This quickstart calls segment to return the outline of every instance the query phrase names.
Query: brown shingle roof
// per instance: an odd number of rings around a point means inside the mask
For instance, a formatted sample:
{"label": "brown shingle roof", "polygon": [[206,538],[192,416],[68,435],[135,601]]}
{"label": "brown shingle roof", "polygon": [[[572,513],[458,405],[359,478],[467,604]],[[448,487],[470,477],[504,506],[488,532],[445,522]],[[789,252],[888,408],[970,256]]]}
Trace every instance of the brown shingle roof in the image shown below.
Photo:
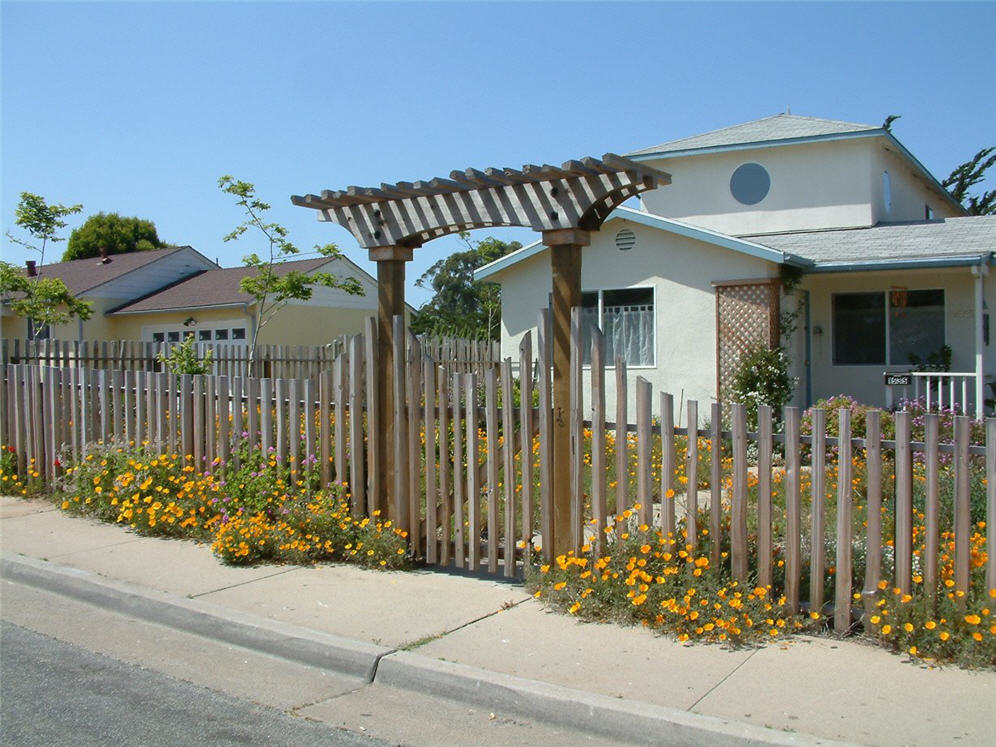
{"label": "brown shingle roof", "polygon": [[[253,268],[239,267],[208,270],[114,310],[112,314],[123,314],[178,310],[201,307],[232,306],[250,303],[253,297],[238,290],[242,278],[253,273]],[[327,257],[312,259],[283,262],[275,265],[275,271],[279,276],[294,271],[306,273],[314,272],[332,260]]]}
{"label": "brown shingle roof", "polygon": [[108,282],[181,251],[191,249],[191,247],[166,247],[168,248],[111,255],[108,262],[104,263],[98,258],[90,258],[45,265],[38,268],[39,275],[62,279],[71,293],[77,295],[84,293]]}

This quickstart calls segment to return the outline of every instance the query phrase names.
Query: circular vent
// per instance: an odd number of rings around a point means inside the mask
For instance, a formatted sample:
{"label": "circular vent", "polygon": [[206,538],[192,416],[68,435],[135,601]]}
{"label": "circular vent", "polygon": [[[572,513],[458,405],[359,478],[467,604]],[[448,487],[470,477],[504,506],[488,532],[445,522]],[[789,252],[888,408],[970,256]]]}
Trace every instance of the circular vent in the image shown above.
{"label": "circular vent", "polygon": [[621,251],[631,250],[635,245],[636,241],[635,233],[631,230],[627,229],[622,229],[616,234],[615,241],[616,246]]}
{"label": "circular vent", "polygon": [[771,183],[770,176],[764,167],[756,163],[745,163],[734,171],[730,181],[730,190],[734,198],[742,204],[749,205],[757,204],[767,196]]}

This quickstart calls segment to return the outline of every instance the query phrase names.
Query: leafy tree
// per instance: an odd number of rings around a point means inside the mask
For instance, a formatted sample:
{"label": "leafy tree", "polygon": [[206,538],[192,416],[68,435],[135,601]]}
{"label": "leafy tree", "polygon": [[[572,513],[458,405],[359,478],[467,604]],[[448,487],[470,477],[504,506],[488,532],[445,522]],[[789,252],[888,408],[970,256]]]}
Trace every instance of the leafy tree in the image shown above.
{"label": "leafy tree", "polygon": [[431,286],[435,293],[432,299],[420,308],[412,320],[411,328],[414,332],[497,340],[500,336],[500,288],[497,284],[473,279],[473,271],[521,247],[519,242],[506,243],[492,236],[473,243],[465,231],[460,236],[467,248],[438,261],[421,276],[416,283],[420,287]]}
{"label": "leafy tree", "polygon": [[[310,300],[314,286],[337,288],[354,295],[363,295],[363,290],[358,280],[351,277],[339,277],[330,273],[305,274],[298,271],[280,272],[279,262],[301,251],[287,239],[288,230],[277,223],[266,222],[265,215],[271,206],[256,197],[254,185],[226,175],[219,178],[218,185],[223,192],[236,198],[236,204],[243,209],[245,220],[223,239],[227,242],[238,239],[250,229],[254,229],[263,237],[265,249],[261,254],[251,253],[243,258],[244,264],[256,272],[243,277],[240,283],[240,290],[254,298],[256,308],[252,323],[249,347],[250,375],[252,371],[254,355],[260,331],[290,300]],[[334,243],[314,247],[319,254],[329,258],[341,257],[341,253]]]}
{"label": "leafy tree", "polygon": [[996,147],[988,147],[978,151],[971,160],[962,164],[953,170],[947,178],[943,180],[942,184],[950,193],[956,199],[966,208],[971,215],[996,215],[996,190],[985,191],[978,195],[969,194],[970,189],[984,180],[987,170],[996,163]]}
{"label": "leafy tree", "polygon": [[213,353],[212,349],[207,349],[203,358],[199,357],[195,344],[193,333],[189,333],[179,345],[172,348],[168,354],[160,353],[155,358],[166,367],[168,371],[179,377],[183,374],[192,374],[197,375],[210,373],[213,366]]}
{"label": "leafy tree", "polygon": [[58,203],[50,205],[46,203],[43,197],[27,192],[22,192],[15,213],[15,223],[24,229],[36,241],[41,240],[40,246],[14,236],[8,230],[6,234],[11,241],[26,248],[39,252],[40,256],[39,264],[43,266],[46,244],[50,241],[54,243],[63,240],[56,235],[57,231],[67,225],[62,217],[81,212],[82,204],[67,206]]}
{"label": "leafy tree", "polygon": [[37,277],[27,277],[20,268],[5,262],[0,262],[0,299],[7,303],[16,315],[30,320],[34,338],[39,337],[49,325],[64,324],[77,317],[83,320],[89,319],[93,312],[91,303],[75,298],[61,279],[41,276]]}
{"label": "leafy tree", "polygon": [[154,222],[136,217],[123,217],[116,213],[105,213],[101,212],[91,216],[78,228],[71,233],[62,261],[99,257],[103,248],[110,255],[163,248],[166,244],[159,240]]}

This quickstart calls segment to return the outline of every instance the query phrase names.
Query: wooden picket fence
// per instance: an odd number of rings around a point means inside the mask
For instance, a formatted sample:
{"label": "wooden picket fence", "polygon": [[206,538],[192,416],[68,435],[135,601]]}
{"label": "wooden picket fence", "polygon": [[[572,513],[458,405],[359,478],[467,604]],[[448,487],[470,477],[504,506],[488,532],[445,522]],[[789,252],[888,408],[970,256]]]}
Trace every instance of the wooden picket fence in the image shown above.
{"label": "wooden picket fence", "polygon": [[[180,343],[176,342],[156,343],[130,340],[96,341],[6,339],[0,340],[0,365],[32,363],[50,367],[147,372],[161,372],[166,370],[159,360],[159,355],[167,355]],[[340,336],[327,345],[313,346],[257,345],[254,358],[254,369],[261,378],[317,379],[321,372],[331,368],[334,361],[349,345],[349,336]],[[432,359],[451,361],[463,372],[478,372],[496,365],[500,359],[500,347],[497,342],[443,337],[427,337],[418,342]],[[235,343],[199,342],[194,345],[199,358],[203,358],[210,349],[213,357],[212,374],[233,377],[245,376],[248,364],[248,345]],[[367,321],[367,335],[373,321]]]}
{"label": "wooden picket fence", "polygon": [[[161,372],[13,363],[3,366],[1,441],[15,447],[24,468],[31,458],[45,481],[58,478],[60,454],[77,460],[97,441],[149,442],[149,448],[192,455],[198,466],[233,459],[245,438],[263,451],[273,449],[282,460],[316,460],[324,482],[348,482],[354,512],[370,515],[386,487],[395,498],[388,510],[409,533],[413,553],[427,564],[515,577],[523,566],[552,555],[542,538],[551,536],[552,411],[548,314],[541,313],[535,351],[531,333],[523,338],[518,359],[466,373],[465,362],[436,359],[395,321],[393,430],[384,433],[373,406],[376,345],[370,335],[350,337],[317,378],[249,378],[225,375],[176,377]],[[849,410],[812,412],[812,435],[802,435],[800,409],[785,408],[780,431],[769,407],[759,407],[757,431],[748,431],[746,408],[735,403],[725,428],[720,403],[711,403],[707,419],[693,400],[685,403],[683,422],[677,422],[672,395],[653,392],[645,379],[628,380],[621,360],[615,364],[617,403],[614,421],[606,413],[606,365],[602,333],[593,331],[590,388],[582,398],[580,322],[575,314],[571,358],[571,547],[608,551],[612,535],[643,525],[656,528],[678,548],[694,536],[714,564],[727,563],[736,579],[781,586],[791,610],[833,608],[838,631],[852,623],[852,595],[859,591],[870,605],[882,579],[908,593],[916,573],[930,589],[938,582],[939,552],[914,553],[914,525],[922,511],[927,548],[939,548],[945,532],[953,532],[954,590],[967,590],[971,573],[972,504],[984,501],[987,585],[996,589],[996,418],[985,422],[985,445],[970,445],[971,418],[956,417],[953,443],[939,443],[939,416],[928,415],[924,442],[912,441],[910,413],[895,413],[896,438],[884,440],[877,411],[869,414],[864,437],[853,437]],[[391,439],[391,464],[377,464],[379,438]],[[972,494],[972,470],[983,470],[985,479],[982,496]],[[635,412],[628,412],[625,390],[635,386]],[[838,436],[827,436],[826,417],[836,418]],[[863,556],[863,576],[854,577],[856,550]],[[941,495],[951,495],[952,512],[943,509]]]}

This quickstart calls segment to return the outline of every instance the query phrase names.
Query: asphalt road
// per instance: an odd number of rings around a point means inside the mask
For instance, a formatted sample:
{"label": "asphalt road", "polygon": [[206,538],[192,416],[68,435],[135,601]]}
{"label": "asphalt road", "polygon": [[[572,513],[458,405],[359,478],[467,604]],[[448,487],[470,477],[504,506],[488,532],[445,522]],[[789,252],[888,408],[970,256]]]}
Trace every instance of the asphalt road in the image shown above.
{"label": "asphalt road", "polygon": [[44,745],[352,745],[368,747],[386,742],[292,716],[69,644],[4,621],[0,630],[0,743],[13,746]]}

